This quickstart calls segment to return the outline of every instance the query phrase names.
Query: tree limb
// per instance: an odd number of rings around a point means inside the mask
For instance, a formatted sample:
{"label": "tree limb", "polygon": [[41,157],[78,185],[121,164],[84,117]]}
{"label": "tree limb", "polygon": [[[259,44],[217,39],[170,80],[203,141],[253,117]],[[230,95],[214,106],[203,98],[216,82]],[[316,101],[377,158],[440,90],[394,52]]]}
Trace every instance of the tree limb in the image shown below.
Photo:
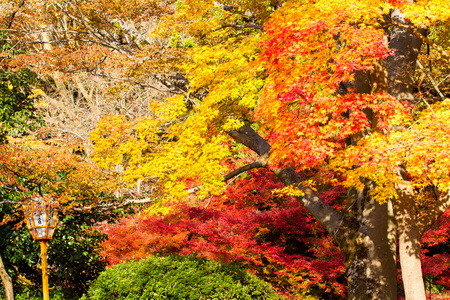
{"label": "tree limb", "polygon": [[262,138],[259,134],[254,131],[248,123],[244,122],[244,124],[239,129],[228,132],[229,135],[236,141],[246,146],[255,152],[260,156],[262,156],[270,151],[271,146],[267,142],[266,140]]}
{"label": "tree limb", "polygon": [[64,43],[74,41],[76,41],[84,43],[90,43],[97,44],[110,49],[117,50],[117,48],[105,43],[98,41],[87,39],[75,38],[72,38],[68,39],[53,40],[47,41],[28,41],[13,39],[0,39],[2,41],[18,43],[34,45],[32,44],[53,44]]}
{"label": "tree limb", "polygon": [[[282,168],[273,168],[272,170],[277,177],[287,186],[295,185],[295,187],[303,191],[305,195],[297,197],[298,201],[320,222],[335,239],[339,244],[342,240],[343,232],[338,230],[341,225],[344,217],[342,213],[332,207],[318,196],[312,189],[303,185],[303,178],[300,177],[291,166],[287,165]],[[243,144],[261,156],[269,153],[271,147],[265,140],[246,123],[244,123],[239,129],[229,132],[229,135],[236,141]]]}
{"label": "tree limb", "polygon": [[108,211],[123,208],[130,205],[137,204],[143,204],[150,203],[156,200],[156,198],[144,198],[142,199],[129,199],[119,203],[108,203],[100,204],[88,207],[77,207],[71,208],[75,211],[87,211],[91,210]]}
{"label": "tree limb", "polygon": [[0,206],[2,204],[21,204],[21,202],[14,201],[8,200],[1,200],[0,202]]}
{"label": "tree limb", "polygon": [[259,168],[265,168],[268,166],[266,160],[268,156],[264,157],[262,157],[262,158],[250,164],[248,164],[237,169],[229,173],[224,176],[224,181],[227,181],[232,178],[242,173],[252,169]]}
{"label": "tree limb", "polygon": [[443,99],[445,98],[441,91],[439,89],[436,83],[432,77],[429,73],[422,65],[417,59],[416,62],[417,65],[421,70],[428,78],[436,91],[442,100]]}
{"label": "tree limb", "polygon": [[244,25],[238,24],[224,24],[219,27],[213,30],[213,32],[218,31],[225,28],[235,28],[242,29],[246,28],[257,29],[261,29],[264,27],[259,25],[253,24],[242,24]]}

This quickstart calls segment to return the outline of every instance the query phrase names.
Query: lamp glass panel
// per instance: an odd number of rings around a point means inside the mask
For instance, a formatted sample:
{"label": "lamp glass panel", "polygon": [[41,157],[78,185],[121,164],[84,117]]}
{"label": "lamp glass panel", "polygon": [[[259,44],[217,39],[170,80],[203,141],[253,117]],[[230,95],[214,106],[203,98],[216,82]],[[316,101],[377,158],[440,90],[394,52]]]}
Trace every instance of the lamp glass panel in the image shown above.
{"label": "lamp glass panel", "polygon": [[42,228],[36,228],[36,233],[37,231],[38,238],[45,238],[46,236],[46,228],[44,227]]}
{"label": "lamp glass panel", "polygon": [[49,224],[47,225],[51,226],[54,226],[55,224],[55,213],[53,209],[51,209],[48,211],[49,219]]}
{"label": "lamp glass panel", "polygon": [[34,225],[37,227],[43,226],[44,228],[36,228],[36,231],[39,238],[47,237],[46,236],[46,229],[45,231],[46,221],[46,215],[45,211],[43,212],[35,212],[34,217]]}
{"label": "lamp glass panel", "polygon": [[46,215],[45,211],[43,212],[37,212],[34,214],[34,218],[35,226],[45,226],[46,222]]}
{"label": "lamp glass panel", "polygon": [[33,223],[32,222],[32,218],[28,218],[28,222],[30,227],[30,232],[32,235],[34,240],[36,238],[35,234],[36,234],[34,230],[32,230]]}

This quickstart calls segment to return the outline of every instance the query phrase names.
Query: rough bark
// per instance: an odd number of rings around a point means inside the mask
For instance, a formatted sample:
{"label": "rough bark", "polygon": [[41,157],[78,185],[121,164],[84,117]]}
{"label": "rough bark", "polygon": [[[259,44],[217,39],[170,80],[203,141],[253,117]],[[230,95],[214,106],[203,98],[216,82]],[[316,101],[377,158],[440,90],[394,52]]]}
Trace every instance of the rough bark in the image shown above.
{"label": "rough bark", "polygon": [[[413,34],[410,29],[400,26],[391,26],[390,39],[390,48],[395,49],[394,56],[390,56],[388,63],[389,63],[389,68],[388,73],[389,79],[389,85],[388,92],[393,96],[399,100],[407,100],[413,103],[414,99],[413,90],[414,76],[417,57],[422,43],[422,40]],[[401,23],[405,23],[405,15],[401,13],[397,8],[391,14],[391,18],[395,21]],[[424,33],[423,29],[420,33]]]}
{"label": "rough bark", "polygon": [[[394,210],[398,228],[399,251],[405,295],[407,300],[425,300],[425,289],[422,274],[420,258],[420,240],[421,236],[420,229],[417,225],[415,208],[414,195],[412,188],[406,183],[398,186],[398,193],[399,197],[394,202]],[[410,29],[402,26],[391,26],[390,37],[390,48],[395,49],[394,56],[390,56],[388,73],[389,79],[388,93],[399,100],[405,100],[415,104],[413,92],[414,74],[418,55],[422,43],[421,39],[414,35]],[[391,19],[401,24],[405,24],[405,16],[397,9],[392,11],[391,15]]]}
{"label": "rough bark", "polygon": [[372,197],[360,190],[357,201],[359,213],[359,230],[355,240],[355,256],[351,261],[346,273],[348,282],[348,299],[354,300],[363,299],[397,299],[397,271],[395,255],[396,247],[396,227],[391,203],[380,204]]}
{"label": "rough bark", "polygon": [[415,197],[413,189],[409,184],[399,184],[397,187],[398,198],[394,202],[394,210],[398,228],[399,256],[406,300],[426,300],[425,288],[423,280],[420,257],[421,247],[421,236],[419,227],[417,225],[415,205],[414,199]]}
{"label": "rough bark", "polygon": [[9,300],[14,300],[13,286],[11,278],[7,272],[3,263],[1,256],[0,257],[0,276],[2,280],[5,289],[6,299]]}
{"label": "rough bark", "polygon": [[[356,196],[357,211],[355,215],[357,220],[358,232],[355,238],[354,252],[355,256],[347,270],[348,286],[349,291],[348,299],[397,299],[396,234],[396,226],[391,201],[381,205],[368,193],[373,187],[373,182],[362,178],[366,189],[357,191]],[[373,61],[373,69],[369,72],[357,72],[354,83],[355,92],[367,94],[382,92],[387,92],[388,86],[386,61]],[[363,110],[372,128],[351,137],[349,143],[354,144],[363,136],[379,130],[376,116],[372,110],[368,108]]]}

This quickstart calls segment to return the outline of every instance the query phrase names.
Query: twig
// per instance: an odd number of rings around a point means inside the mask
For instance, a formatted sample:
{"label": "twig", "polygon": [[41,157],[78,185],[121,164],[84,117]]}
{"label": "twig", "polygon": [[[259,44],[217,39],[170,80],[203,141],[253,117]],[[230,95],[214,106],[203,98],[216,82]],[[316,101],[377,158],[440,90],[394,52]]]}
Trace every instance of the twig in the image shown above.
{"label": "twig", "polygon": [[167,92],[172,92],[169,90],[162,90],[151,85],[142,83],[138,81],[131,79],[128,78],[114,77],[110,75],[99,73],[98,73],[91,71],[89,73],[95,76],[97,76],[105,78],[112,80],[117,80],[129,82],[133,84],[139,85],[142,88],[150,88],[156,90],[160,92],[166,93]]}
{"label": "twig", "polygon": [[136,204],[144,204],[152,202],[153,202],[158,198],[145,198],[141,199],[129,199],[119,203],[110,203],[100,204],[88,207],[79,207],[71,208],[76,211],[94,210],[98,210],[105,211],[117,209],[122,208],[129,205]]}
{"label": "twig", "polygon": [[97,44],[114,50],[117,50],[117,48],[112,46],[108,44],[103,43],[99,41],[85,39],[77,38],[72,38],[70,39],[64,39],[48,41],[28,41],[12,39],[0,39],[2,41],[12,42],[26,44],[32,44],[30,45],[37,44],[53,44],[64,43],[74,41]]}
{"label": "twig", "polygon": [[259,25],[253,24],[247,24],[243,25],[237,24],[225,24],[213,30],[213,32],[226,28],[237,28],[241,29],[246,28],[258,29],[262,29],[264,27]]}
{"label": "twig", "polygon": [[[442,100],[444,97],[444,96],[436,84],[436,83],[432,77],[429,73],[422,65],[419,61],[420,60],[416,60],[416,63],[417,65],[421,70],[428,78],[432,84],[434,88]],[[428,103],[427,105],[429,106]]]}
{"label": "twig", "polygon": [[446,76],[445,76],[443,80],[442,80],[436,85],[438,86],[447,79],[450,75],[450,74]]}
{"label": "twig", "polygon": [[0,206],[2,204],[21,204],[20,202],[8,200],[1,200],[0,202]]}

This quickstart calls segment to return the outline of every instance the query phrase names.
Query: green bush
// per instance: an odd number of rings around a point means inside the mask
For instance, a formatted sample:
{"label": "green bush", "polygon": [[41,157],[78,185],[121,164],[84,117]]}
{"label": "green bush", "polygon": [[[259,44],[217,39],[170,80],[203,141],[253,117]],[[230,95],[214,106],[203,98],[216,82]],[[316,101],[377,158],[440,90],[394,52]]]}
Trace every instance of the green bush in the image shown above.
{"label": "green bush", "polygon": [[271,288],[269,284],[262,281],[235,265],[223,264],[193,257],[172,256],[162,257],[153,256],[136,262],[121,263],[103,272],[89,287],[88,296],[84,295],[82,299],[98,300],[121,299],[133,300],[142,299],[153,299],[157,300],[164,299],[190,299],[194,300],[209,299],[281,299]]}

